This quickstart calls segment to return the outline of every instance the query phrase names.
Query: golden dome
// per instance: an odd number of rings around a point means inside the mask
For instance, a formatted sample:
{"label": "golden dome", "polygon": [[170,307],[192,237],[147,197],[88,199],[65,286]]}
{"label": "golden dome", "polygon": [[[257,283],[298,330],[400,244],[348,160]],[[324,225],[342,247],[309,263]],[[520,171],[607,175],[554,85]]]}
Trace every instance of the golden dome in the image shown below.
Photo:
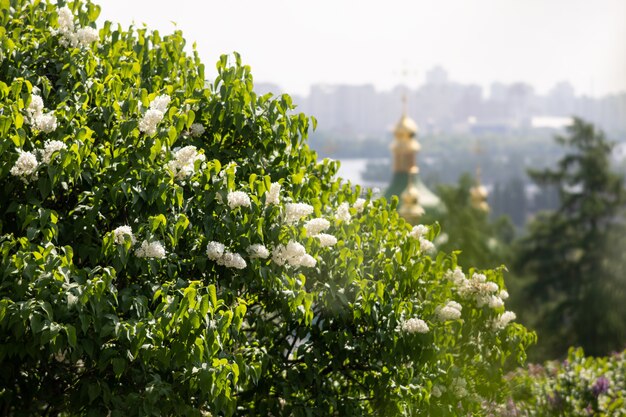
{"label": "golden dome", "polygon": [[418,127],[415,121],[409,117],[405,114],[403,114],[395,127],[394,132],[396,137],[404,137],[413,138],[418,132]]}
{"label": "golden dome", "polygon": [[477,209],[483,211],[488,212],[490,208],[487,202],[487,198],[488,194],[487,189],[483,186],[478,184],[470,189],[470,198],[472,206]]}

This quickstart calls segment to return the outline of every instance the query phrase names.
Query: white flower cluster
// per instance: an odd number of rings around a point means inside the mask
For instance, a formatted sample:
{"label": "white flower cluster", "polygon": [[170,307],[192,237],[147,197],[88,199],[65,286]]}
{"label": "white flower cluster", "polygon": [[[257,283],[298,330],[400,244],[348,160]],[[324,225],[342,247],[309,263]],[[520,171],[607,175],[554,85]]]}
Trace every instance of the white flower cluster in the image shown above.
{"label": "white flower cluster", "polygon": [[60,9],[59,8],[58,16],[59,32],[62,37],[60,41],[60,44],[65,47],[70,46],[75,47],[79,46],[83,48],[87,47],[92,43],[99,40],[99,34],[97,30],[91,27],[78,28],[75,32],[74,21],[73,23],[74,17],[70,9],[66,6]]}
{"label": "white flower cluster", "polygon": [[441,306],[437,307],[436,311],[435,311],[439,320],[441,321],[458,320],[461,316],[462,306],[458,302],[452,301],[448,301],[445,306]]}
{"label": "white flower cluster", "polygon": [[516,319],[516,314],[510,311],[506,311],[503,313],[494,320],[493,324],[493,328],[497,330],[501,330],[505,328],[510,322]]}
{"label": "white flower cluster", "polygon": [[321,232],[327,230],[330,226],[330,222],[323,218],[315,218],[306,222],[304,226],[308,236],[316,236]]}
{"label": "white flower cluster", "polygon": [[135,238],[133,234],[132,229],[130,226],[120,226],[113,230],[113,232],[114,240],[116,244],[124,244],[126,236],[128,236],[133,244],[135,243]]}
{"label": "white flower cluster", "polygon": [[367,203],[367,201],[366,200],[362,198],[358,198],[353,205],[353,207],[357,212],[358,213],[362,213],[364,210]]}
{"label": "white flower cluster", "polygon": [[267,259],[269,257],[270,253],[269,251],[264,245],[260,244],[254,244],[250,246],[249,245],[248,252],[251,258]]}
{"label": "white flower cluster", "polygon": [[18,150],[19,156],[16,162],[9,172],[14,176],[19,177],[26,183],[31,180],[35,180],[38,176],[36,171],[38,166],[38,162],[35,155],[31,152]]}
{"label": "white flower cluster", "polygon": [[434,244],[429,240],[425,236],[429,230],[428,226],[423,225],[419,224],[421,225],[414,226],[410,232],[410,236],[414,238],[419,240],[420,246],[420,252],[427,253],[432,252],[435,248]]}
{"label": "white flower cluster", "polygon": [[444,279],[446,279],[450,281],[454,284],[458,286],[459,286],[466,280],[466,276],[465,275],[460,268],[456,267],[454,271],[450,270],[446,271],[444,275]]}
{"label": "white flower cluster", "polygon": [[285,206],[285,210],[283,218],[284,223],[289,224],[293,224],[297,222],[302,218],[307,216],[313,213],[313,208],[311,205],[303,203],[286,203]]}
{"label": "white flower cluster", "polygon": [[56,140],[45,140],[42,159],[43,163],[49,164],[52,158],[52,155],[56,152],[67,149],[67,146],[63,142]]}
{"label": "white flower cluster", "polygon": [[238,269],[244,269],[247,265],[244,259],[238,253],[234,253],[225,251],[225,245],[219,242],[212,241],[208,243],[206,252],[208,258],[218,263],[218,265],[226,266],[226,267]]}
{"label": "white flower cluster", "polygon": [[228,206],[232,209],[239,207],[250,207],[251,203],[249,196],[245,192],[239,191],[232,191],[227,194],[227,200]]}
{"label": "white flower cluster", "polygon": [[174,159],[168,162],[167,166],[175,175],[176,179],[183,179],[193,174],[195,169],[195,161],[205,161],[205,155],[197,152],[197,147],[190,145],[182,148],[177,148],[173,150],[174,154]]}
{"label": "white flower cluster", "polygon": [[190,132],[191,136],[195,137],[199,137],[200,136],[204,133],[206,129],[205,128],[202,124],[198,123],[193,123],[190,127]]}
{"label": "white flower cluster", "polygon": [[350,208],[348,203],[346,202],[342,202],[337,209],[336,214],[336,218],[344,222],[349,222],[351,219],[351,215],[349,209]]}
{"label": "white flower cluster", "polygon": [[462,279],[458,285],[458,291],[461,296],[474,299],[478,307],[481,307],[487,305],[492,308],[498,308],[504,305],[503,300],[498,296],[499,287],[495,282],[487,281],[485,274],[474,273],[471,279]]}
{"label": "white flower cluster", "polygon": [[139,124],[140,131],[152,135],[156,133],[156,128],[163,118],[171,99],[168,95],[159,95],[151,103],[149,109],[145,113]]}
{"label": "white flower cluster", "polygon": [[324,233],[320,233],[315,235],[315,236],[319,241],[321,246],[324,247],[334,246],[337,242],[337,238],[335,236],[328,234]]}
{"label": "white flower cluster", "polygon": [[44,106],[42,98],[38,95],[32,93],[31,98],[31,102],[27,109],[28,119],[35,129],[40,130],[46,133],[49,133],[57,129],[57,122],[56,118],[52,112],[44,113]]}
{"label": "white flower cluster", "polygon": [[279,183],[275,182],[273,183],[272,183],[269,190],[266,194],[266,205],[272,204],[276,205],[280,203],[280,196],[281,186]]}
{"label": "white flower cluster", "polygon": [[166,252],[162,244],[158,241],[153,241],[149,242],[145,240],[141,244],[140,248],[135,251],[136,256],[142,258],[155,258],[160,259],[165,258]]}
{"label": "white flower cluster", "polygon": [[301,266],[310,267],[314,267],[317,261],[313,257],[306,253],[304,246],[299,243],[294,241],[291,241],[286,245],[279,244],[272,252],[272,260],[280,266],[287,264],[296,267]]}
{"label": "white flower cluster", "polygon": [[404,321],[399,324],[397,330],[402,332],[411,334],[416,333],[428,333],[429,329],[428,325],[422,319],[416,318],[411,318]]}

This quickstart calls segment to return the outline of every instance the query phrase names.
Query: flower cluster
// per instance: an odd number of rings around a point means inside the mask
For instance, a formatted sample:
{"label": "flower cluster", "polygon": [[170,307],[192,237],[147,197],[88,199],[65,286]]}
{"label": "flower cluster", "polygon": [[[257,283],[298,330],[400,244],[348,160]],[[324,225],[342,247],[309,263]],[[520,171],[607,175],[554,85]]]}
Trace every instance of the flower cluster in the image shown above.
{"label": "flower cluster", "polygon": [[419,224],[421,225],[414,226],[410,232],[410,236],[418,240],[420,245],[420,251],[424,253],[432,252],[435,248],[434,244],[429,240],[425,237],[429,230],[427,226]]}
{"label": "flower cluster", "polygon": [[46,133],[49,133],[57,129],[57,122],[56,118],[52,112],[44,113],[44,106],[42,98],[38,95],[32,93],[31,97],[31,101],[27,109],[28,119],[35,129],[40,130]]}
{"label": "flower cluster", "polygon": [[63,150],[67,149],[67,146],[63,142],[56,140],[45,140],[42,158],[42,163],[49,164],[51,160],[54,153]]}
{"label": "flower cluster", "polygon": [[251,203],[249,196],[245,192],[239,191],[233,191],[228,193],[227,197],[227,201],[228,205],[232,210],[238,207],[250,207]]}
{"label": "flower cluster", "polygon": [[227,252],[223,243],[212,241],[208,243],[206,252],[209,259],[215,261],[219,265],[225,266],[231,268],[240,269],[244,269],[247,265],[245,261],[242,256],[237,253]]}
{"label": "flower cluster", "polygon": [[174,159],[168,162],[167,166],[174,174],[177,179],[183,179],[193,174],[195,169],[195,161],[205,161],[205,154],[198,153],[196,147],[190,145],[182,148],[177,148],[173,150],[174,154]]}
{"label": "flower cluster", "polygon": [[286,245],[279,244],[272,252],[272,260],[280,266],[287,264],[291,266],[298,267],[298,266],[313,267],[316,265],[316,259],[306,253],[304,246],[299,243],[294,241],[291,241]]}
{"label": "flower cluster", "polygon": [[284,208],[285,210],[283,217],[284,224],[293,224],[297,222],[301,219],[313,213],[313,208],[311,205],[303,203],[287,203]]}
{"label": "flower cluster", "polygon": [[91,27],[86,27],[75,30],[74,21],[73,23],[74,17],[71,10],[66,5],[63,8],[59,9],[58,16],[59,33],[60,33],[62,37],[59,43],[63,46],[79,47],[84,48],[88,46],[99,39],[99,35],[97,30]]}
{"label": "flower cluster", "polygon": [[336,218],[341,221],[345,222],[349,222],[351,219],[351,215],[349,209],[350,208],[348,203],[346,202],[342,202],[337,209],[336,214]]}
{"label": "flower cluster", "polygon": [[362,198],[358,198],[353,205],[353,208],[358,212],[356,213],[361,213],[364,211],[366,204],[367,206],[367,202],[366,200]]}
{"label": "flower cluster", "polygon": [[270,253],[269,251],[264,245],[260,244],[254,244],[250,246],[249,245],[248,252],[251,258],[267,259],[269,257]]}
{"label": "flower cluster", "polygon": [[498,293],[500,287],[495,282],[487,281],[485,274],[474,273],[471,279],[462,279],[458,285],[458,291],[460,295],[466,298],[473,298],[479,308],[480,307],[487,305],[492,308],[498,308],[503,307],[504,304]]}
{"label": "flower cluster", "polygon": [[498,316],[493,322],[493,328],[497,330],[501,330],[505,328],[510,322],[516,319],[516,315],[514,312],[510,311],[505,311],[505,312]]}
{"label": "flower cluster", "polygon": [[135,242],[135,238],[133,234],[132,229],[130,226],[120,226],[113,230],[113,234],[114,240],[116,244],[124,244],[126,237],[129,237],[132,243],[134,244]]}
{"label": "flower cluster", "polygon": [[165,258],[166,252],[162,244],[158,241],[153,241],[149,242],[145,240],[141,242],[141,247],[137,249],[135,253],[137,257],[144,258],[153,258],[160,259]]}
{"label": "flower cluster", "polygon": [[447,301],[446,305],[437,307],[436,311],[435,311],[438,318],[441,321],[457,320],[461,317],[461,313],[462,307],[458,302],[452,301]]}
{"label": "flower cluster", "polygon": [[321,218],[315,218],[306,222],[304,226],[308,236],[316,236],[321,232],[326,230],[330,227],[330,223],[328,220]]}
{"label": "flower cluster", "polygon": [[156,128],[163,118],[171,99],[168,95],[161,95],[153,99],[148,110],[145,113],[139,124],[140,131],[152,135],[156,133]]}
{"label": "flower cluster", "polygon": [[399,324],[397,330],[402,332],[411,334],[416,333],[427,333],[430,329],[424,320],[417,318],[411,318],[404,321]]}
{"label": "flower cluster", "polygon": [[198,123],[193,123],[190,127],[190,132],[191,136],[195,137],[199,137],[200,136],[204,133],[206,129],[205,128],[202,124]]}
{"label": "flower cluster", "polygon": [[319,241],[321,246],[324,247],[334,246],[337,242],[337,238],[335,236],[328,234],[324,233],[320,233],[315,235],[315,236]]}
{"label": "flower cluster", "polygon": [[11,167],[10,173],[14,176],[20,177],[25,183],[31,180],[37,179],[37,172],[38,162],[35,155],[31,152],[18,150],[19,156],[16,162],[12,168]]}
{"label": "flower cluster", "polygon": [[281,187],[280,183],[275,182],[273,183],[272,183],[269,190],[266,194],[266,205],[272,204],[276,205],[280,203],[280,195]]}

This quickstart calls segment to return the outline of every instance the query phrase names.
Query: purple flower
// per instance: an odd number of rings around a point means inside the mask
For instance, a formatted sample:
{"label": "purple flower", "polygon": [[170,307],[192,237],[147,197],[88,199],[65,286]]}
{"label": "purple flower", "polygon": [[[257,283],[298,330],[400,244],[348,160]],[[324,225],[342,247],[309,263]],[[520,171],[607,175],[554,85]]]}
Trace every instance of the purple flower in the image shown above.
{"label": "purple flower", "polygon": [[593,395],[596,397],[607,392],[609,388],[609,381],[606,377],[602,376],[598,378],[594,384],[591,389]]}

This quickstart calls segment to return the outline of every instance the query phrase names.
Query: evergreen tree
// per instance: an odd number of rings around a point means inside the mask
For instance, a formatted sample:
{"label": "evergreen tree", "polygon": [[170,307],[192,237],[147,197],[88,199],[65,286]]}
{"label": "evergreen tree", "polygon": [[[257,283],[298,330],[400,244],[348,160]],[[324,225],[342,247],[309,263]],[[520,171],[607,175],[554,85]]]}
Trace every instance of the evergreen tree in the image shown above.
{"label": "evergreen tree", "polygon": [[559,190],[560,204],[556,211],[541,214],[531,223],[528,236],[520,242],[516,265],[520,273],[527,277],[524,305],[537,307],[526,311],[533,311],[540,342],[540,355],[564,355],[571,344],[582,346],[588,354],[597,355],[624,347],[626,340],[626,299],[624,295],[625,276],[623,254],[625,230],[623,212],[626,196],[623,179],[611,169],[609,162],[613,145],[594,126],[576,118],[565,136],[557,136],[556,141],[569,150],[559,162],[556,168],[530,172],[531,178],[541,186],[554,185]]}

